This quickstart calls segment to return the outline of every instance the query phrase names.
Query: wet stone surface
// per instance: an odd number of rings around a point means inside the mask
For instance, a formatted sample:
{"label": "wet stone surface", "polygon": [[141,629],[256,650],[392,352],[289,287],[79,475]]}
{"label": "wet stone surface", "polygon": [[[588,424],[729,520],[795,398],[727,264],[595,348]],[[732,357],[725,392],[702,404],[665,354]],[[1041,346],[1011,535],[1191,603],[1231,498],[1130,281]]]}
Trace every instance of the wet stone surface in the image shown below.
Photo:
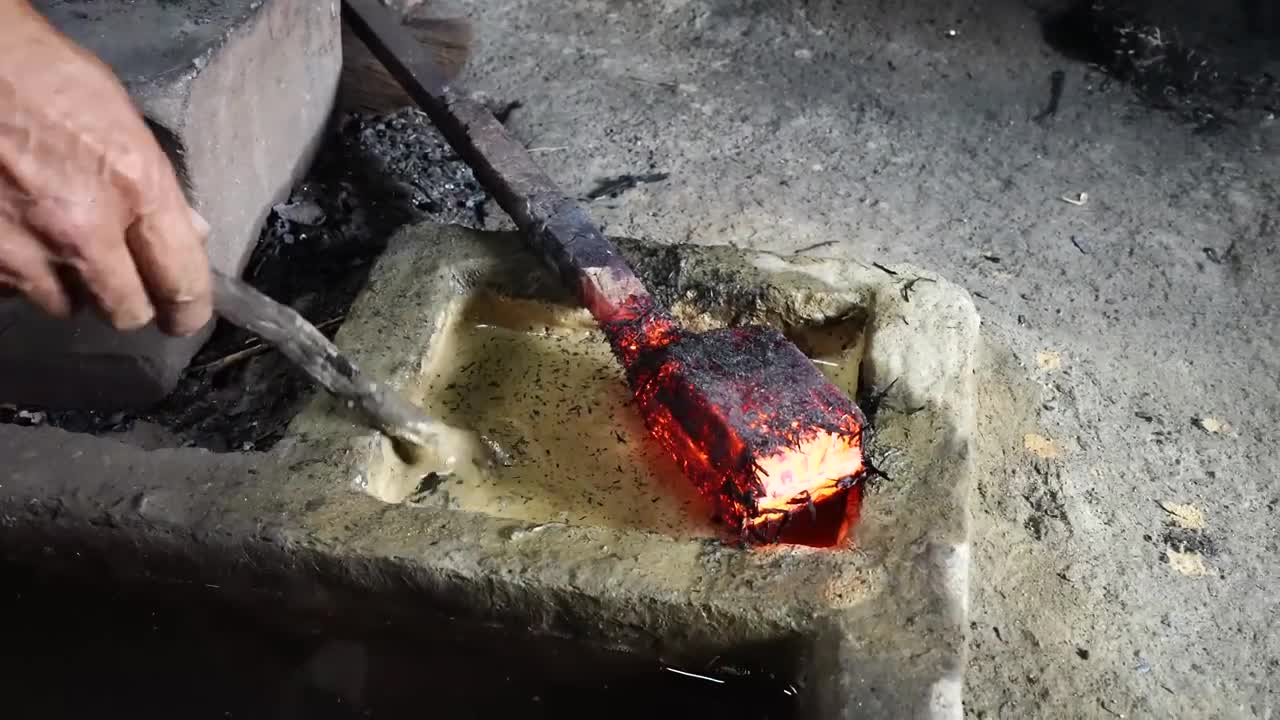
{"label": "wet stone surface", "polygon": [[[270,214],[244,278],[276,300],[290,305],[332,337],[365,281],[372,262],[384,250],[389,235],[405,224],[428,221],[478,228],[500,226],[508,220],[497,209],[491,217],[487,194],[420,110],[406,109],[384,116],[352,116],[329,138],[308,178]],[[254,336],[221,322],[211,340],[196,357],[174,393],[154,409],[139,413],[75,411],[44,412],[39,408],[0,406],[0,423],[53,426],[75,432],[106,434],[132,432],[140,422],[156,426],[157,445],[204,447],[216,451],[269,450],[312,392],[311,382],[277,353],[251,349],[259,344]]]}

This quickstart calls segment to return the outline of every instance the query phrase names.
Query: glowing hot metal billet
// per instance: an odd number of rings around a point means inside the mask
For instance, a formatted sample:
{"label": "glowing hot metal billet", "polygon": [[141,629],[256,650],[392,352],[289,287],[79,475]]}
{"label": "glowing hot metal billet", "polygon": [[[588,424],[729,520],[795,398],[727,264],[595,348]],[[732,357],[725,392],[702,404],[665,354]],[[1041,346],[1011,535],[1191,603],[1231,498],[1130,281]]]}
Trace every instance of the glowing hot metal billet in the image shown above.
{"label": "glowing hot metal billet", "polygon": [[343,5],[352,28],[437,126],[538,251],[574,291],[605,332],[626,373],[648,427],[728,523],[751,540],[773,541],[792,517],[818,513],[819,506],[856,504],[859,481],[872,471],[864,454],[867,421],[857,405],[840,391],[781,333],[764,327],[741,327],[703,333],[684,331],[655,300],[614,245],[593,226],[584,210],[560,191],[487,109],[446,84],[431,55],[416,46],[391,12],[376,0],[346,0]]}

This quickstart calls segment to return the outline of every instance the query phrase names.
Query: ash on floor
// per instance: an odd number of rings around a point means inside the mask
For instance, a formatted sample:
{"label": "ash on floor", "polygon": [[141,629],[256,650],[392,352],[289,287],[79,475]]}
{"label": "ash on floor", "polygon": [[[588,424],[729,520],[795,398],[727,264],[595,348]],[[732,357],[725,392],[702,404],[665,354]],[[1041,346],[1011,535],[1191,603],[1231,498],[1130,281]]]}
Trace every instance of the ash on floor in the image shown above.
{"label": "ash on floor", "polygon": [[[1234,53],[1225,54],[1212,48],[1225,42],[1210,26],[1196,29],[1190,38],[1155,8],[1120,0],[1073,0],[1061,12],[1048,14],[1043,27],[1046,40],[1064,55],[1088,62],[1111,77],[1131,87],[1143,104],[1166,111],[1195,126],[1197,133],[1218,132],[1244,118],[1274,115],[1280,108],[1280,80],[1262,68],[1270,51],[1269,40],[1226,38]],[[1259,6],[1250,10],[1254,23],[1277,22]]]}
{"label": "ash on floor", "polygon": [[[310,176],[271,212],[244,276],[253,286],[295,309],[332,337],[366,279],[370,267],[396,229],[409,222],[431,221],[480,228],[496,228],[507,221],[501,213],[489,214],[489,196],[420,110],[407,108],[385,116],[347,118],[324,147]],[[0,407],[0,422],[28,425],[44,423],[75,432],[99,434],[128,432],[149,423],[159,444],[205,447],[217,451],[270,449],[313,391],[311,381],[277,353],[263,350],[254,336],[221,322],[169,399],[147,412],[106,414],[86,411],[46,412],[31,408]]]}

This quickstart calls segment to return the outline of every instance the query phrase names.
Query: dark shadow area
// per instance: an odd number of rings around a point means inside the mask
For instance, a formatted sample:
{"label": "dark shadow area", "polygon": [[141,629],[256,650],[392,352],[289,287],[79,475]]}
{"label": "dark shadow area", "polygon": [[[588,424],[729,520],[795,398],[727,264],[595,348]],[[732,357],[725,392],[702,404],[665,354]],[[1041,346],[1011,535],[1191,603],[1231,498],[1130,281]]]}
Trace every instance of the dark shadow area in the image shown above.
{"label": "dark shadow area", "polygon": [[[50,568],[38,567],[31,552],[9,554],[0,564],[5,582],[0,594],[0,632],[6,640],[2,663],[7,717],[58,720],[97,717],[285,720],[367,718],[437,718],[692,717],[779,720],[795,717],[803,684],[782,668],[794,665],[794,651],[777,648],[752,651],[773,656],[775,670],[727,654],[671,665],[652,656],[605,649],[565,636],[534,635],[522,629],[444,615],[421,597],[414,606],[400,586],[363,590],[325,583],[317,596],[309,578],[259,570],[229,577],[209,568],[195,574],[176,570],[184,561],[106,555],[86,548],[82,556],[64,545],[49,551]],[[146,566],[140,574],[119,575],[109,564]],[[252,588],[241,581],[253,575]]]}
{"label": "dark shadow area", "polygon": [[1093,65],[1113,80],[1128,84],[1145,106],[1172,112],[1201,132],[1214,132],[1234,123],[1244,113],[1274,113],[1280,110],[1280,82],[1267,68],[1268,63],[1280,57],[1280,44],[1265,28],[1276,24],[1268,0],[1246,0],[1239,5],[1206,3],[1165,3],[1157,5],[1140,0],[1074,0],[1064,6],[1043,13],[1043,35],[1048,44],[1071,59]]}

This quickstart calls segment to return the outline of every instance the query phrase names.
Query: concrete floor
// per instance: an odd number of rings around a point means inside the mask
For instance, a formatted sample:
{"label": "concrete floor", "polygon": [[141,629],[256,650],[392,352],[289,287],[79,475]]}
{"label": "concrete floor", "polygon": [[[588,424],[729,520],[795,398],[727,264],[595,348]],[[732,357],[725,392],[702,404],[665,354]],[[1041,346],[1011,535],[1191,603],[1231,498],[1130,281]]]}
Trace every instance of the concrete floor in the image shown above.
{"label": "concrete floor", "polygon": [[[1128,89],[1053,51],[1043,40],[1035,10],[1014,0],[837,3],[728,0],[455,2],[476,20],[482,45],[465,82],[498,99],[523,101],[509,123],[566,189],[585,194],[600,177],[665,171],[671,177],[590,206],[611,233],[789,251],[829,242],[810,252],[920,265],[946,275],[975,294],[989,348],[980,410],[982,469],[975,505],[975,578],[967,706],[972,717],[1272,717],[1280,703],[1280,636],[1274,630],[1280,604],[1278,448],[1273,430],[1280,421],[1277,218],[1280,121],[1254,114],[1219,135],[1203,135],[1169,115],[1141,107]],[[1040,124],[1031,120],[1048,102],[1050,73],[1065,71],[1065,89],[1058,115]],[[1083,207],[1060,199],[1089,193]]]}

